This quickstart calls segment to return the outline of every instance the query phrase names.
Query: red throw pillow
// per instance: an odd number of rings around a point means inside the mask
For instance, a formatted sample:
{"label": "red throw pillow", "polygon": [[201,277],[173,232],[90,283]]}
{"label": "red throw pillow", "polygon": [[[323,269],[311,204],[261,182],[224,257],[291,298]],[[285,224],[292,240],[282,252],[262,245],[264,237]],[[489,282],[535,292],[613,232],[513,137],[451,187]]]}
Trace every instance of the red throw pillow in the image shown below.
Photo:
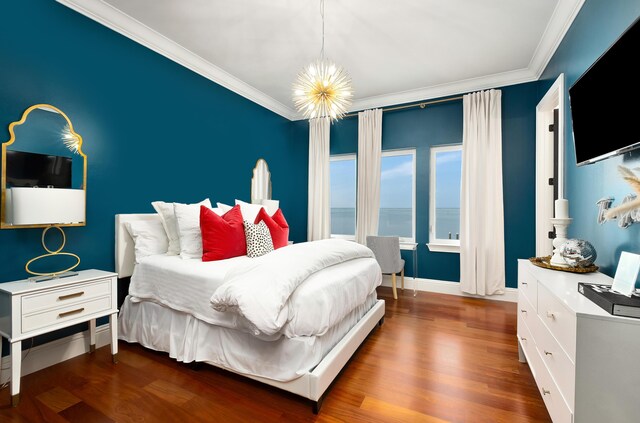
{"label": "red throw pillow", "polygon": [[221,217],[207,207],[201,205],[200,212],[200,226],[202,235],[203,251],[202,261],[215,261],[245,255],[247,251],[243,220],[239,204],[230,210]]}
{"label": "red throw pillow", "polygon": [[264,221],[268,228],[272,238],[274,249],[277,249],[288,245],[289,227],[280,208],[270,217],[263,207],[261,208],[255,219],[254,224],[258,224],[260,221]]}

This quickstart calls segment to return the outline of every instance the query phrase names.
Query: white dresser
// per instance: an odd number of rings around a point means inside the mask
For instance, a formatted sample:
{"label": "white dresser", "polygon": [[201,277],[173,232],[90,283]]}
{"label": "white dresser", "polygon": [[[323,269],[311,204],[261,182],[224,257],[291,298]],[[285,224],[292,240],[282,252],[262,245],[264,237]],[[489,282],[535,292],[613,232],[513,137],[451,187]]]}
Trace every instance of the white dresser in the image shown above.
{"label": "white dresser", "polygon": [[518,260],[518,337],[520,360],[528,362],[540,392],[552,419],[556,423],[627,423],[640,422],[640,320],[610,315],[577,291],[578,282],[612,284],[612,278],[599,273],[579,274],[543,269],[533,265],[527,260]]}
{"label": "white dresser", "polygon": [[36,283],[28,280],[0,283],[0,334],[11,342],[11,389],[12,403],[15,407],[19,403],[22,341],[36,336],[76,324],[89,321],[89,338],[90,352],[95,349],[96,318],[110,315],[112,361],[117,362],[117,274],[98,270],[86,270],[80,272],[75,276]]}

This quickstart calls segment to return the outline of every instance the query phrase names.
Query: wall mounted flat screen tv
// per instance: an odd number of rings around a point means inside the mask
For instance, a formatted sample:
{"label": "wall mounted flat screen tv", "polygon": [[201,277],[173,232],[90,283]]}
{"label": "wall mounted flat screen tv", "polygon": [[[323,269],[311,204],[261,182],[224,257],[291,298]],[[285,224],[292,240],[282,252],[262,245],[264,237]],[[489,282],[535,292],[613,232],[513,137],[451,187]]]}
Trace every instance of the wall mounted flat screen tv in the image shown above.
{"label": "wall mounted flat screen tv", "polygon": [[71,176],[72,166],[72,158],[68,157],[17,151],[12,151],[6,150],[6,179],[7,187],[36,187],[71,188],[72,182]]}
{"label": "wall mounted flat screen tv", "polygon": [[578,166],[595,162],[640,147],[640,71],[637,64],[640,59],[640,19],[638,19],[619,38],[573,85],[569,90],[575,152]]}

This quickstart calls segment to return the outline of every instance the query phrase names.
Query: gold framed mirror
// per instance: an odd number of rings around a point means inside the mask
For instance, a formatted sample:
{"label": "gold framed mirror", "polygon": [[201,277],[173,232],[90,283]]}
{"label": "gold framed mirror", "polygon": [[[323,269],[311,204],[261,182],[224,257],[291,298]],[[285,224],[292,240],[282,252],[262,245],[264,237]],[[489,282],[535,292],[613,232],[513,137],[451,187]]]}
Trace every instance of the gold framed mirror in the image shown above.
{"label": "gold framed mirror", "polygon": [[8,124],[10,139],[2,144],[1,180],[0,229],[35,228],[44,228],[52,226],[84,226],[86,221],[87,156],[82,150],[83,138],[74,131],[72,123],[66,114],[51,104],[37,104],[26,109],[20,120]]}
{"label": "gold framed mirror", "polygon": [[259,158],[253,170],[253,176],[251,182],[251,202],[258,205],[263,199],[270,200],[271,198],[271,185],[270,172],[266,160]]}

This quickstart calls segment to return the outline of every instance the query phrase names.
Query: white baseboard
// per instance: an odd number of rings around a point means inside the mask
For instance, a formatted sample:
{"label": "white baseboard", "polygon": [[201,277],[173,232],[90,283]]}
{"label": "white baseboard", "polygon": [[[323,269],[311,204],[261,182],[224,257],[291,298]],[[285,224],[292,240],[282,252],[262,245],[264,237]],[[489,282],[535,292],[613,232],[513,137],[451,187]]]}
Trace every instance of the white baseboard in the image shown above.
{"label": "white baseboard", "polygon": [[[84,331],[33,348],[29,351],[27,350],[23,351],[21,373],[23,376],[89,352],[89,338],[88,331]],[[96,328],[96,349],[110,344],[111,340],[109,325],[105,324]],[[0,375],[0,384],[6,383],[9,379],[11,373],[10,368],[10,356],[4,356],[0,362],[1,366]],[[29,340],[23,341],[23,345],[29,345]]]}
{"label": "white baseboard", "polygon": [[[518,302],[518,292],[517,288],[505,288],[505,293],[502,295],[482,296],[465,293],[460,290],[460,284],[457,282],[418,278],[414,281],[412,277],[405,277],[405,289],[413,290],[415,282],[415,291],[421,291],[447,294],[491,300],[514,302]],[[382,286],[392,287],[391,275],[383,275],[383,279]],[[400,278],[398,275],[397,280],[397,288],[400,289]]]}

